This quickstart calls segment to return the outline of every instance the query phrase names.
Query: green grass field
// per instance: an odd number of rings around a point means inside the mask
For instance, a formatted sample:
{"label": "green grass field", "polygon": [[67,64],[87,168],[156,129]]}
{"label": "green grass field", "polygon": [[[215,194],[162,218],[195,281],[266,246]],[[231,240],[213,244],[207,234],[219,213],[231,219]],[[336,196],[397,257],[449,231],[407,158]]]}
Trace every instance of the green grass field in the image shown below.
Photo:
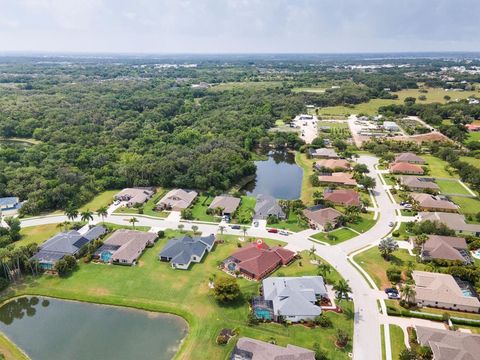
{"label": "green grass field", "polygon": [[302,92],[319,93],[324,93],[326,89],[321,87],[297,87],[299,88],[294,88],[290,91],[295,92]]}
{"label": "green grass field", "polygon": [[468,137],[465,141],[465,143],[467,143],[473,141],[480,141],[480,132],[469,132]]}
{"label": "green grass field", "polygon": [[480,210],[480,200],[477,198],[469,198],[457,196],[450,196],[451,200],[460,207],[460,212],[464,214],[475,214],[479,212]]}
{"label": "green grass field", "polygon": [[360,221],[356,223],[350,223],[349,222],[348,227],[358,232],[362,233],[370,229],[376,222],[377,221],[373,219],[375,213],[371,212],[366,212],[368,213],[361,213],[360,216]]}
{"label": "green grass field", "polygon": [[[214,299],[208,283],[213,274],[218,277],[225,275],[217,268],[217,264],[237,249],[236,241],[229,241],[223,244],[218,244],[205,258],[203,262],[194,265],[188,270],[173,270],[168,263],[162,263],[157,260],[157,255],[169,239],[181,234],[177,231],[167,230],[165,238],[158,241],[153,248],[147,249],[139,261],[138,266],[101,266],[96,264],[79,262],[78,270],[66,278],[49,275],[33,278],[27,278],[23,284],[3,294],[2,300],[12,296],[26,294],[46,296],[139,308],[154,311],[167,312],[183,316],[189,323],[189,331],[186,339],[182,344],[177,359],[192,359],[197,357],[200,348],[204,359],[225,359],[234,346],[235,341],[230,342],[227,346],[216,346],[215,339],[222,328],[238,328],[240,336],[251,337],[266,341],[273,339],[280,345],[294,344],[310,349],[315,341],[326,351],[330,359],[348,359],[348,353],[352,350],[351,343],[342,351],[334,345],[335,334],[338,328],[344,329],[353,337],[353,303],[340,301],[339,305],[344,308],[344,313],[340,314],[329,312],[325,313],[333,322],[334,326],[328,329],[318,328],[312,329],[299,325],[285,327],[277,324],[262,324],[252,327],[246,325],[249,308],[246,301],[240,301],[231,305],[219,305]],[[316,265],[312,263],[307,253],[302,253],[302,259],[278,270],[273,274],[286,276],[316,274]],[[260,283],[239,279],[238,282],[245,297],[258,293]],[[334,271],[327,278],[333,281],[339,279],[339,274]]]}
{"label": "green grass field", "polygon": [[371,276],[377,286],[382,289],[392,286],[386,275],[386,269],[391,266],[396,266],[402,268],[406,267],[407,263],[411,260],[415,265],[415,270],[423,270],[426,265],[416,263],[415,257],[411,256],[406,249],[400,249],[396,251],[391,255],[391,259],[387,261],[381,256],[377,246],[376,246],[355,256],[354,259],[357,263],[360,266]]}
{"label": "green grass field", "polygon": [[247,218],[251,218],[254,212],[254,210],[256,203],[256,199],[255,197],[247,196],[242,196],[241,199],[240,205],[237,210],[233,222],[238,222],[237,219],[242,217]]}
{"label": "green grass field", "polygon": [[40,244],[54,235],[62,231],[62,228],[58,228],[58,224],[47,224],[38,226],[22,228],[20,233],[22,237],[19,241],[15,242],[15,246],[24,246],[33,243]]}
{"label": "green grass field", "polygon": [[297,215],[292,212],[290,212],[288,218],[288,219],[281,221],[278,223],[273,224],[269,224],[268,227],[287,230],[294,232],[299,232],[305,230],[309,228],[307,223],[305,221],[299,220],[299,219],[298,215]]}
{"label": "green grass field", "polygon": [[301,194],[301,199],[305,205],[309,206],[313,205],[313,193],[319,189],[312,186],[310,181],[310,177],[314,172],[313,167],[313,163],[316,161],[312,159],[307,159],[306,155],[297,151],[295,154],[295,160],[296,164],[300,166],[303,170],[303,174]]}
{"label": "green grass field", "polygon": [[28,356],[25,354],[12,342],[10,340],[6,335],[0,332],[0,352],[3,356],[4,357],[0,357],[1,359],[10,360],[30,360]]}
{"label": "green grass field", "polygon": [[113,200],[114,196],[121,190],[109,190],[103,192],[99,194],[91,201],[86,204],[79,209],[79,211],[83,211],[88,210],[95,211],[99,209],[100,207],[104,206],[108,206],[112,203],[114,199]]}
{"label": "green grass field", "polygon": [[403,329],[399,326],[390,324],[389,326],[392,355],[392,360],[395,359],[395,360],[399,359],[400,352],[406,348],[404,340],[404,334]]}
{"label": "green grass field", "polygon": [[208,207],[213,200],[213,197],[209,197],[202,195],[197,197],[195,204],[191,207],[193,219],[198,221],[213,222],[220,222],[221,218],[220,217],[207,214]]}
{"label": "green grass field", "polygon": [[456,180],[452,181],[440,179],[438,179],[434,182],[436,182],[440,189],[441,193],[446,195],[453,194],[466,195],[470,195],[470,193],[457,181]]}
{"label": "green grass field", "polygon": [[386,354],[385,341],[384,324],[381,324],[380,327],[381,340],[382,352],[382,360],[386,360]]}
{"label": "green grass field", "polygon": [[222,83],[211,87],[208,91],[215,92],[222,91],[241,90],[246,89],[259,90],[263,90],[271,88],[277,88],[282,86],[282,81],[260,81],[258,82],[232,82]]}
{"label": "green grass field", "polygon": [[426,167],[427,165],[429,169],[429,173],[427,176],[431,177],[440,178],[451,178],[458,179],[458,175],[450,165],[445,161],[431,155],[422,155],[421,157],[427,162]]}
{"label": "green grass field", "polygon": [[460,160],[468,163],[480,169],[480,159],[478,158],[463,156],[459,158],[461,159]]}
{"label": "green grass field", "polygon": [[327,233],[323,232],[318,233],[312,236],[315,239],[328,243],[332,245],[335,245],[350,239],[356,236],[358,236],[358,234],[351,230],[347,228],[340,228],[334,230],[330,232],[331,239],[327,238]]}

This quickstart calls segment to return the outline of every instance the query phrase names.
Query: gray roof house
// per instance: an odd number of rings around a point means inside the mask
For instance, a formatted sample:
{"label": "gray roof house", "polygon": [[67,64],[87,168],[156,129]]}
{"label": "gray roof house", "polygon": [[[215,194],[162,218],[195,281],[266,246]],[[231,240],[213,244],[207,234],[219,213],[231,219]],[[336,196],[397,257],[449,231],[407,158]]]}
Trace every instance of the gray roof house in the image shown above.
{"label": "gray roof house", "polygon": [[237,209],[240,203],[240,199],[235,197],[225,195],[221,196],[216,196],[208,207],[212,210],[218,208],[222,208],[222,215],[233,215]]}
{"label": "gray roof house", "polygon": [[[461,261],[469,265],[472,261],[465,238],[460,237],[433,235],[428,235],[427,241],[422,245],[421,252],[421,256],[422,260],[440,259]],[[416,238],[412,237],[412,242],[414,242]]]}
{"label": "gray roof house", "polygon": [[254,219],[267,219],[270,215],[278,217],[280,219],[286,218],[286,214],[282,209],[275,198],[269,195],[259,194],[256,199],[256,203],[254,211],[255,212]]}
{"label": "gray roof house", "polygon": [[189,207],[197,196],[199,194],[193,190],[173,189],[166,194],[156,205],[156,210],[165,210],[180,211]]}
{"label": "gray roof house", "polygon": [[432,190],[436,192],[441,188],[435,183],[433,178],[425,178],[414,176],[400,176],[399,179],[400,184],[406,188],[415,191]]}
{"label": "gray roof house", "polygon": [[94,258],[106,263],[111,263],[125,265],[134,265],[147,246],[152,246],[157,238],[157,233],[143,232],[134,230],[120,229],[113,233],[95,253]]}
{"label": "gray roof house", "polygon": [[430,347],[432,351],[434,360],[474,360],[479,359],[480,349],[480,335],[467,333],[463,332],[432,328],[420,326],[416,326],[417,340],[421,345]]}
{"label": "gray roof house", "polygon": [[202,260],[206,253],[211,251],[215,242],[215,236],[212,234],[208,236],[201,236],[195,237],[185,236],[181,238],[173,239],[169,240],[168,242],[159,254],[159,260],[171,263],[172,268],[177,269],[188,269],[191,263],[194,262],[198,263]]}
{"label": "gray roof house", "polygon": [[20,208],[21,204],[19,200],[19,198],[15,197],[2,197],[4,198],[0,198],[0,210],[4,210],[2,211],[9,210],[14,210]]}
{"label": "gray roof house", "polygon": [[463,214],[440,212],[419,212],[418,217],[420,221],[424,221],[428,220],[434,222],[436,221],[445,224],[449,228],[459,233],[470,233],[474,235],[480,235],[480,224],[475,224],[467,223]]}
{"label": "gray roof house", "polygon": [[283,347],[258,340],[250,338],[242,337],[238,341],[230,356],[229,360],[315,360],[315,352],[310,350],[289,344],[285,347]]}
{"label": "gray roof house", "polygon": [[311,157],[321,158],[334,159],[338,159],[339,157],[335,150],[330,148],[323,148],[317,149],[309,148],[308,151],[307,149],[308,153]]}
{"label": "gray roof house", "polygon": [[127,201],[127,206],[130,207],[134,206],[138,204],[142,204],[144,203],[153,196],[154,192],[153,188],[127,188],[122,190],[122,191],[115,195],[115,199],[122,201]]}
{"label": "gray roof house", "polygon": [[278,318],[278,316],[283,316],[287,321],[296,322],[303,320],[312,320],[317,316],[321,314],[321,308],[315,304],[320,298],[327,297],[327,292],[323,278],[320,276],[304,276],[302,277],[270,277],[263,280],[263,300],[271,302],[273,309],[274,318]]}
{"label": "gray roof house", "polygon": [[68,255],[77,255],[81,249],[92,241],[97,239],[104,235],[107,232],[105,228],[97,225],[82,235],[78,231],[74,230],[57,234],[39,246],[39,251],[31,258],[38,261],[40,267],[45,270],[53,270],[57,261]]}

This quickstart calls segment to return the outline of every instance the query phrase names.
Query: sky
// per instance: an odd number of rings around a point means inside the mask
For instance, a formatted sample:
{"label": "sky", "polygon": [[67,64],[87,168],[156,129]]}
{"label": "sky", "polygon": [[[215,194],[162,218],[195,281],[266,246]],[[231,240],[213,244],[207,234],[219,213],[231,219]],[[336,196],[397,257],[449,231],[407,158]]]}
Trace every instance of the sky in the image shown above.
{"label": "sky", "polygon": [[480,0],[0,0],[0,52],[18,51],[23,52],[137,53],[161,54],[166,53],[339,53],[362,52],[449,51],[480,51]]}

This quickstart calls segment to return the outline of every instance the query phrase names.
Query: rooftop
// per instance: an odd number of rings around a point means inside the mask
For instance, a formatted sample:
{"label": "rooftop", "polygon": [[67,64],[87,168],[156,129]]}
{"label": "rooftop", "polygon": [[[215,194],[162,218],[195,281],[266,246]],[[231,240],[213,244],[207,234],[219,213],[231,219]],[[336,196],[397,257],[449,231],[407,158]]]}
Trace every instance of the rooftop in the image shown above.
{"label": "rooftop", "polygon": [[[254,339],[242,337],[238,341],[230,359],[241,360],[315,360],[315,353],[310,350],[295,346],[290,344],[285,347],[275,345]],[[244,353],[249,353],[247,358]]]}

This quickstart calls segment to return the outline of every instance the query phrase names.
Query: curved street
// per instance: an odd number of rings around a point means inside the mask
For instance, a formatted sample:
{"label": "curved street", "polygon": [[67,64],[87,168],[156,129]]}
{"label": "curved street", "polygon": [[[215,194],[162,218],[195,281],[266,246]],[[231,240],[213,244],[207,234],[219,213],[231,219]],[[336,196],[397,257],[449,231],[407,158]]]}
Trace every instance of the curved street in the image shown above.
{"label": "curved street", "polygon": [[[319,231],[307,230],[296,233],[292,233],[288,236],[270,233],[264,228],[256,228],[252,227],[247,230],[247,236],[277,239],[288,243],[287,248],[296,251],[308,250],[315,246],[317,254],[326,260],[349,282],[355,307],[353,351],[355,359],[364,360],[381,359],[382,355],[380,331],[380,325],[385,322],[386,315],[381,315],[377,300],[382,299],[382,294],[377,290],[372,289],[367,281],[349,259],[349,254],[370,245],[378,243],[380,239],[392,231],[389,224],[397,221],[395,207],[389,197],[387,189],[383,184],[375,167],[378,161],[376,157],[362,154],[356,161],[367,165],[370,171],[369,175],[376,179],[376,186],[372,193],[373,198],[375,199],[374,210],[379,212],[376,224],[366,232],[340,244],[332,246],[327,246],[311,241],[308,237]],[[219,232],[219,224],[193,222],[173,219],[163,219],[140,215],[129,215],[111,214],[115,210],[111,208],[108,216],[105,220],[111,223],[126,225],[131,217],[135,216],[138,220],[137,226],[147,226],[158,230],[167,229],[177,229],[180,222],[184,225],[184,230],[190,230],[192,225],[196,225],[199,231],[206,234]],[[49,216],[23,219],[21,223],[22,227],[35,226],[52,223],[58,223],[68,220],[64,215]],[[244,232],[226,227],[223,233],[242,236]],[[97,223],[102,220],[96,215],[91,223]],[[391,354],[387,350],[387,360],[391,359]],[[385,341],[388,350],[390,348],[389,341]]]}

